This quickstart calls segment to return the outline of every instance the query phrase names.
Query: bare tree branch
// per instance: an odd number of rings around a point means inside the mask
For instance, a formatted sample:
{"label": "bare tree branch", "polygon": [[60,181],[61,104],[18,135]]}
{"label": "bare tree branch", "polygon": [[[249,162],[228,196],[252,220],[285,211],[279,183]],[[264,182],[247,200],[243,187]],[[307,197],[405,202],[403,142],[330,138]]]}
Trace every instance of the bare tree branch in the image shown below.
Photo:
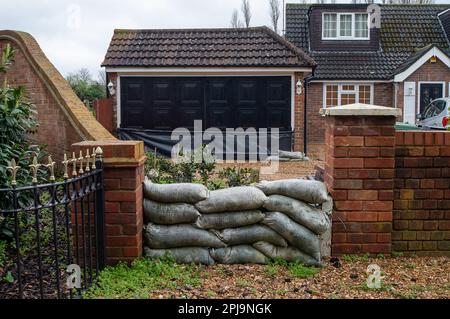
{"label": "bare tree branch", "polygon": [[278,33],[278,23],[281,13],[280,8],[280,4],[279,0],[269,0],[270,8],[270,15],[273,28],[274,31]]}
{"label": "bare tree branch", "polygon": [[239,13],[237,9],[235,9],[232,14],[231,22],[230,23],[232,28],[242,28],[243,26],[243,24],[239,17]]}
{"label": "bare tree branch", "polygon": [[249,0],[242,0],[241,12],[242,12],[244,19],[245,25],[247,28],[250,27],[250,23],[252,15],[251,13],[251,9],[250,5]]}

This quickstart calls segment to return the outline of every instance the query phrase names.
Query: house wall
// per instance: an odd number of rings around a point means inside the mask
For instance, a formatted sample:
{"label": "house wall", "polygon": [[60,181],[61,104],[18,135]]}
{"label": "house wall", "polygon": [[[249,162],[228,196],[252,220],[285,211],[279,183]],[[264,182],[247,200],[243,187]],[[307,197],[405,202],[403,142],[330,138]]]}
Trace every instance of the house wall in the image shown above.
{"label": "house wall", "polygon": [[[310,83],[308,88],[307,97],[307,128],[308,154],[313,158],[324,159],[325,128],[325,120],[319,113],[324,106],[323,95],[324,97],[323,87],[324,83]],[[389,83],[374,83],[374,104],[377,105],[393,107],[394,105],[394,93],[393,84]]]}
{"label": "house wall", "polygon": [[444,89],[444,97],[450,96],[449,88],[450,80],[450,70],[442,61],[438,59],[437,63],[432,63],[428,62],[423,65],[415,72],[411,75],[402,83],[398,83],[397,100],[397,107],[401,109],[404,115],[405,85],[406,82],[414,82],[416,86],[414,97],[416,113],[417,115],[419,112],[419,82],[445,82]]}

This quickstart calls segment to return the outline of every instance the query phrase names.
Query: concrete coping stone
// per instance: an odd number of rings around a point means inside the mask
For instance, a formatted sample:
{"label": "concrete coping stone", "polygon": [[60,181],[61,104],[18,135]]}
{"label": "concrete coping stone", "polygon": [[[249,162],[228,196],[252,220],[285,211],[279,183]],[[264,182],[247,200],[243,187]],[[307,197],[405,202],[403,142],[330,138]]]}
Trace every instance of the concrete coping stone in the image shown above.
{"label": "concrete coping stone", "polygon": [[352,104],[335,107],[328,108],[319,110],[322,116],[394,116],[396,117],[401,115],[402,113],[400,109],[382,106],[372,105],[358,103],[356,104]]}

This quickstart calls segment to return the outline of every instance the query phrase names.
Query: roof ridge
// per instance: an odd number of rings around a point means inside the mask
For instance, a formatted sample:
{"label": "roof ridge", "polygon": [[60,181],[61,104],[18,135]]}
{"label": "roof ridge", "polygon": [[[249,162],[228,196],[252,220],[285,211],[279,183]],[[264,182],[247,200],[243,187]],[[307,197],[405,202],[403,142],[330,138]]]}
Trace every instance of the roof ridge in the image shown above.
{"label": "roof ridge", "polygon": [[159,32],[157,33],[166,32],[214,32],[221,31],[225,32],[240,31],[261,31],[267,26],[254,26],[256,27],[230,28],[189,28],[183,29],[185,28],[162,29],[154,28],[156,29],[116,29],[115,28],[114,33],[137,32]]}
{"label": "roof ridge", "polygon": [[284,37],[281,36],[277,33],[268,27],[264,25],[263,30],[265,32],[281,44],[287,47],[295,54],[300,58],[306,60],[313,66],[317,65],[316,64],[316,63],[313,58],[312,59],[309,55],[289,41]]}

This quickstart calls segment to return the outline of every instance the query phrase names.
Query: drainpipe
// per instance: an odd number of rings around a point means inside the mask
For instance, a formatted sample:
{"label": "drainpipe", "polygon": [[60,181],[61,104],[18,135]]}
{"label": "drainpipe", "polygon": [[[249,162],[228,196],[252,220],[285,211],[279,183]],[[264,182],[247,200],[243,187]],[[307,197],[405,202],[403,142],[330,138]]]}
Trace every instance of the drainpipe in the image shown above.
{"label": "drainpipe", "polygon": [[307,138],[308,136],[307,132],[308,128],[307,111],[307,94],[309,85],[309,81],[313,78],[315,69],[314,67],[312,75],[309,76],[304,79],[304,130],[303,134],[304,144],[304,152],[307,156],[308,148]]}

